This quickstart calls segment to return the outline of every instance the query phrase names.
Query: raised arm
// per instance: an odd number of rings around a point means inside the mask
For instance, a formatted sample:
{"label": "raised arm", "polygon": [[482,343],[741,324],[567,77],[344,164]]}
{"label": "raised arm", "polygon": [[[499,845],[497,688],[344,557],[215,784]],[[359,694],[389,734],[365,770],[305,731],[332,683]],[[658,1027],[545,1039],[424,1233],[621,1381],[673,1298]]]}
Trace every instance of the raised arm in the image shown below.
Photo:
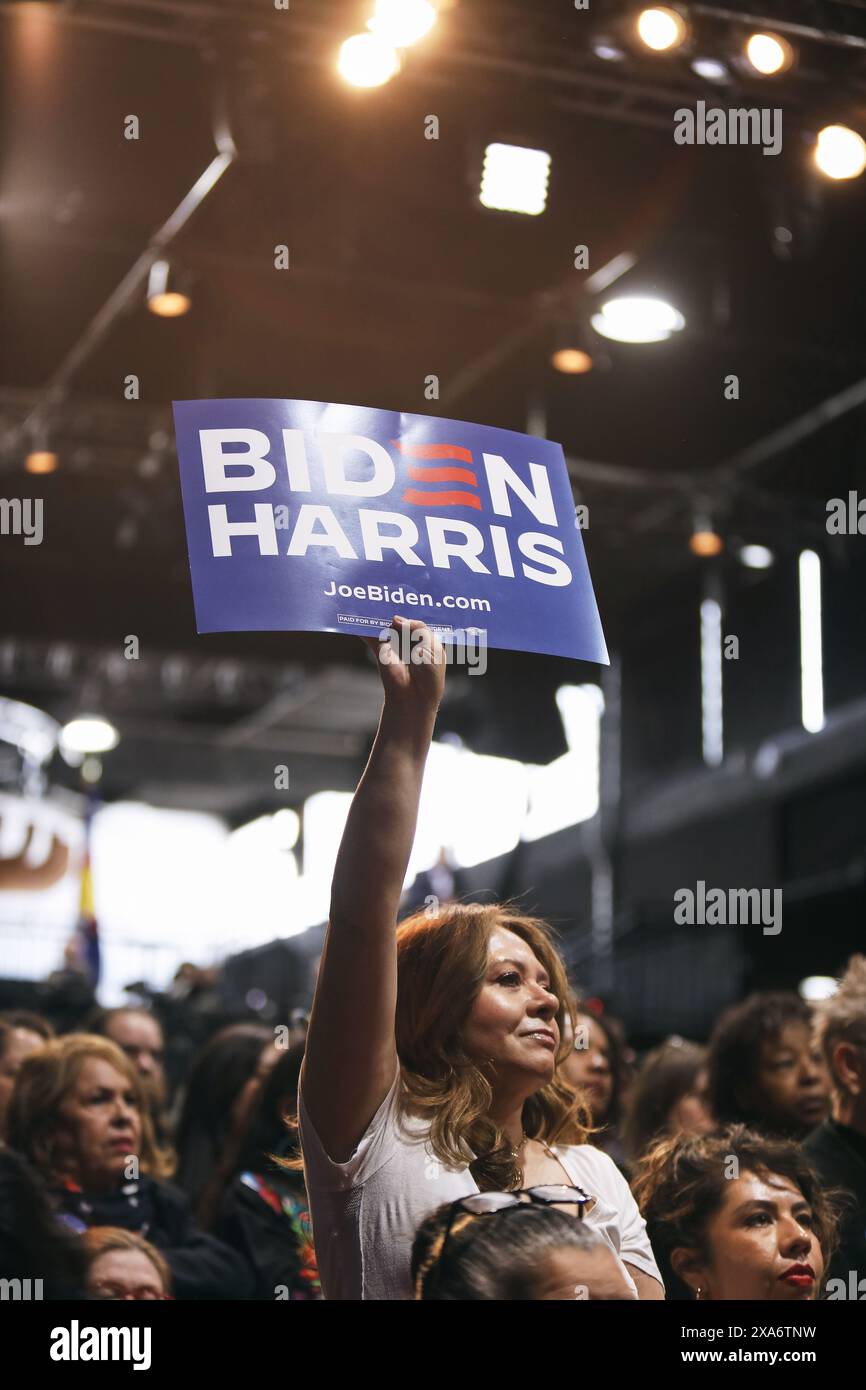
{"label": "raised arm", "polygon": [[413,843],[424,767],[444,686],[444,652],[438,638],[423,623],[394,619],[395,627],[413,633],[412,662],[401,662],[389,644],[367,643],[377,649],[386,699],[370,758],[352,802],[337,858],[332,885],[330,918],[320,966],[307,1038],[302,1084],[305,1107],[327,1154],[337,1163],[348,1160],[393,1082],[397,1066],[395,1031],[397,976],[395,926],[404,879]]}

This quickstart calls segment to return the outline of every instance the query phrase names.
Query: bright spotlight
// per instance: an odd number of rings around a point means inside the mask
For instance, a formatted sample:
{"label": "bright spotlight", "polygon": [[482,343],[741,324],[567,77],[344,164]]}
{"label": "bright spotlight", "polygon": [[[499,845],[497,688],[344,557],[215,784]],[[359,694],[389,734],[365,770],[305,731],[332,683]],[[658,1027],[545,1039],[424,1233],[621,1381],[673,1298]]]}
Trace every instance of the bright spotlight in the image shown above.
{"label": "bright spotlight", "polygon": [[436,21],[437,13],[429,0],[377,0],[374,16],[368,22],[367,28],[384,42],[395,48],[409,47],[426,35]]}
{"label": "bright spotlight", "polygon": [[686,36],[686,26],[682,17],[674,10],[667,7],[655,7],[641,11],[637,23],[638,34],[645,45],[655,51],[667,51],[679,46]]}
{"label": "bright spotlight", "polygon": [[717,59],[706,57],[698,57],[693,60],[690,66],[694,72],[705,80],[721,83],[730,82],[730,72],[726,65]]}
{"label": "bright spotlight", "polygon": [[822,639],[821,562],[816,551],[802,551],[799,557],[801,699],[801,718],[803,726],[808,732],[817,733],[825,726]]}
{"label": "bright spotlight", "polygon": [[337,66],[340,75],[351,85],[361,88],[374,88],[385,84],[399,71],[400,65],[399,57],[394,47],[373,33],[355,35],[345,40],[340,49]]}
{"label": "bright spotlight", "polygon": [[745,47],[746,56],[753,69],[763,75],[771,76],[786,70],[790,67],[793,60],[793,51],[787,41],[777,35],[769,33],[755,33],[750,36]]}
{"label": "bright spotlight", "polygon": [[602,306],[601,310],[592,316],[591,323],[596,332],[610,339],[623,342],[642,343],[663,341],[685,326],[685,320],[682,314],[672,306],[664,301],[651,297],[627,297],[610,300]]}
{"label": "bright spotlight", "polygon": [[801,980],[798,986],[798,992],[803,999],[812,1003],[831,998],[838,991],[838,982],[830,976],[815,975],[808,976]]}
{"label": "bright spotlight", "polygon": [[546,151],[492,142],[485,151],[480,197],[481,204],[489,208],[536,216],[545,210],[551,158]]}
{"label": "bright spotlight", "polygon": [[823,128],[818,134],[814,157],[815,163],[821,172],[830,178],[840,180],[858,177],[866,166],[866,143],[858,133],[844,126],[834,125]]}
{"label": "bright spotlight", "polygon": [[119,733],[106,719],[96,716],[82,716],[69,721],[61,731],[60,740],[63,750],[72,753],[93,754],[106,752],[116,747],[119,741]]}

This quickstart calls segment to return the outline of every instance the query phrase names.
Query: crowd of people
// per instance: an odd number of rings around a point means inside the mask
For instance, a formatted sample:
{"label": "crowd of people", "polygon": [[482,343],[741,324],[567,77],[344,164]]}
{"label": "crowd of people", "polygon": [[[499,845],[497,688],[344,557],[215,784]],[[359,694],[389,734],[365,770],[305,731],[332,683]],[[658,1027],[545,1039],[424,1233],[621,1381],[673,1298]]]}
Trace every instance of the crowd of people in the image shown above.
{"label": "crowd of people", "polygon": [[581,1003],[546,925],[512,905],[428,901],[395,929],[445,668],[437,638],[419,624],[426,659],[410,666],[383,656],[384,708],[370,760],[354,798],[335,867],[330,919],[308,1026],[294,1029],[237,1022],[213,1034],[170,1095],[159,1018],[146,1007],[101,1010],[61,1036],[38,1014],[21,1011],[0,1015],[0,1279],[38,1282],[43,1298],[86,1299],[809,1300],[866,1296],[866,956],[852,957],[833,996],[812,1007],[789,991],[753,994],[718,1018],[705,1046],[674,1036],[636,1058],[618,1021]]}

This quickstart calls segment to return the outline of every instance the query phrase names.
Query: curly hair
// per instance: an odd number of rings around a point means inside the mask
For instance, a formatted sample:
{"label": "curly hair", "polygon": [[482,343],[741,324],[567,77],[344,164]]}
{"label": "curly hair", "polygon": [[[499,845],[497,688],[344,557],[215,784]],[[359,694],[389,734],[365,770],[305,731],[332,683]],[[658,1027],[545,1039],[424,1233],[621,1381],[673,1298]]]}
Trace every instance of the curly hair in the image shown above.
{"label": "curly hair", "polygon": [[718,1124],[741,1123],[762,1126],[766,1118],[758,1111],[753,1112],[743,1100],[743,1088],[753,1079],[759,1063],[763,1041],[777,1038],[786,1024],[797,1023],[812,1027],[812,1014],[808,1005],[794,992],[754,993],[724,1012],[714,1027],[708,1046],[708,1088],[711,1107]]}
{"label": "curly hair", "polygon": [[445,1167],[468,1167],[480,1189],[507,1190],[520,1186],[523,1173],[503,1132],[490,1117],[494,1086],[482,1062],[468,1055],[462,1044],[462,1029],[488,971],[488,940],[496,929],[506,929],[523,939],[549,974],[551,991],[558,999],[557,1019],[560,1035],[554,1077],[524,1102],[523,1123],[527,1137],[572,1144],[585,1143],[591,1119],[581,1099],[559,1068],[571,1049],[562,1027],[572,1008],[564,965],[554,947],[550,928],[539,919],[521,914],[510,905],[453,904],[432,915],[423,910],[406,919],[397,930],[398,982],[396,1017],[396,1044],[401,1066],[400,1110],[429,1122],[431,1150]]}
{"label": "curly hair", "polygon": [[736,1123],[707,1136],[668,1136],[652,1146],[639,1164],[631,1188],[647,1226],[647,1232],[670,1299],[684,1300],[694,1295],[671,1267],[671,1254],[679,1247],[693,1248],[708,1259],[707,1226],[713,1215],[721,1208],[730,1186],[725,1175],[727,1161],[735,1155],[741,1172],[750,1171],[763,1178],[772,1174],[785,1177],[801,1191],[812,1211],[815,1232],[822,1251],[826,1270],[836,1244],[838,1215],[833,1197],[823,1189],[818,1175],[798,1144],[784,1139],[769,1138]]}
{"label": "curly hair", "polygon": [[109,1039],[83,1033],[72,1033],[49,1041],[25,1060],[18,1075],[9,1108],[7,1140],[11,1148],[17,1149],[42,1175],[51,1176],[55,1132],[57,1127],[59,1106],[89,1058],[94,1057],[109,1064],[124,1077],[135,1095],[141,1125],[140,1162],[141,1171],[159,1179],[170,1176],[174,1166],[173,1157],[157,1145],[147,1107],[144,1102],[140,1077],[125,1053]]}

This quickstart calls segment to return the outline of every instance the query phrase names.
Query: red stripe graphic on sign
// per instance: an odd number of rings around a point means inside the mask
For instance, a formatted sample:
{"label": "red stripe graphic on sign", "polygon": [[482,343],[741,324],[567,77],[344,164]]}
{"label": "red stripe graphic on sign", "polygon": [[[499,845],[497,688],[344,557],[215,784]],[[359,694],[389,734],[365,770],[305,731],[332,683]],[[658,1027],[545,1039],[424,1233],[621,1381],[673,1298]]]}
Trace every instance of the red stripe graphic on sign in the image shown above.
{"label": "red stripe graphic on sign", "polygon": [[410,504],[427,507],[460,506],[468,506],[480,510],[482,505],[479,497],[472,493],[456,491],[446,492],[423,492],[412,489],[408,489],[403,495],[402,500]]}
{"label": "red stripe graphic on sign", "polygon": [[410,465],[407,471],[410,478],[424,482],[457,482],[469,484],[474,487],[478,486],[477,476],[473,470],[454,467],[435,467]]}
{"label": "red stripe graphic on sign", "polygon": [[461,446],[442,444],[405,444],[398,440],[391,440],[392,444],[405,456],[418,459],[455,459],[471,464],[473,460],[471,451]]}

